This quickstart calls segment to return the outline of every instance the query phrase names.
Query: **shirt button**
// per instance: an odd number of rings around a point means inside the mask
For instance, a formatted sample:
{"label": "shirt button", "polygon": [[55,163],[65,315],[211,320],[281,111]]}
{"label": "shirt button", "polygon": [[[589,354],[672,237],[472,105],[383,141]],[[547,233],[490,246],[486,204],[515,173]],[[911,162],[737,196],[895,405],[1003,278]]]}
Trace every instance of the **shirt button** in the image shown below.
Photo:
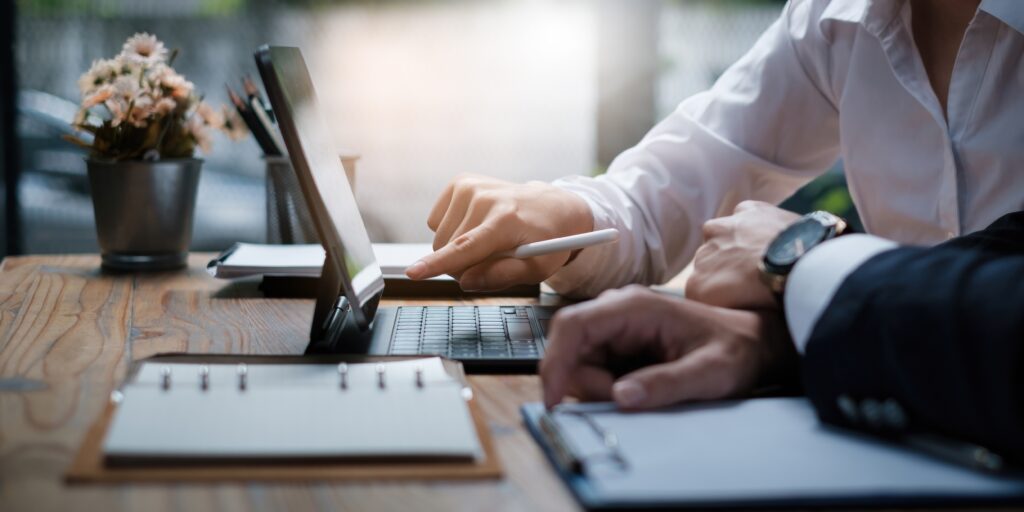
{"label": "shirt button", "polygon": [[859,412],[856,405],[849,395],[844,394],[838,397],[837,402],[838,407],[848,421],[856,424],[859,420]]}
{"label": "shirt button", "polygon": [[880,429],[883,425],[881,405],[877,400],[871,399],[865,399],[861,404],[861,413],[868,425],[873,428]]}
{"label": "shirt button", "polygon": [[883,415],[888,426],[895,430],[904,430],[907,425],[907,419],[903,408],[894,399],[886,399],[882,405]]}

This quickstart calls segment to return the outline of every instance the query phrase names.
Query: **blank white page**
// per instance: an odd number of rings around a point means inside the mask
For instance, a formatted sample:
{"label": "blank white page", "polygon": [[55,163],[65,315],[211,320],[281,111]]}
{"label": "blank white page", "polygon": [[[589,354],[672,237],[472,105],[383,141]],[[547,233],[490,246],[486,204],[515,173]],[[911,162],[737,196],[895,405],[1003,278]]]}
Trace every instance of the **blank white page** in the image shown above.
{"label": "blank white page", "polygon": [[609,452],[591,426],[576,415],[556,413],[556,420],[577,454],[590,459],[586,472],[595,498],[615,502],[639,503],[658,502],[681,503],[752,502],[792,499],[852,499],[868,497],[1018,496],[1024,493],[1024,479],[993,476],[931,458],[916,451],[826,427],[819,422],[810,403],[801,398],[768,398],[687,406],[651,412],[623,413],[608,404],[581,404],[570,407],[590,413],[590,417],[606,431],[615,435],[629,467],[625,470],[602,455]]}
{"label": "blank white page", "polygon": [[[227,279],[258,275],[319,277],[326,253],[320,244],[303,244],[285,245],[238,243],[230,255],[208,270],[215,277]],[[389,278],[404,278],[405,269],[423,257],[433,252],[431,244],[419,243],[374,243],[373,249],[377,262],[385,276]],[[450,276],[440,276],[434,279],[450,280]]]}
{"label": "blank white page", "polygon": [[[375,363],[350,364],[347,389],[341,388],[336,365],[249,365],[246,390],[238,389],[237,365],[210,365],[209,388],[201,390],[198,364],[144,364],[136,381],[123,388],[123,397],[103,446],[106,456],[163,460],[217,458],[264,458],[287,457],[316,458],[375,457],[408,457],[473,459],[482,455],[478,437],[462,391],[462,385],[444,371],[440,358],[386,363],[384,388],[379,387]],[[162,389],[160,373],[163,366],[171,367],[171,387],[167,390]],[[423,387],[416,386],[415,368],[423,369]]]}

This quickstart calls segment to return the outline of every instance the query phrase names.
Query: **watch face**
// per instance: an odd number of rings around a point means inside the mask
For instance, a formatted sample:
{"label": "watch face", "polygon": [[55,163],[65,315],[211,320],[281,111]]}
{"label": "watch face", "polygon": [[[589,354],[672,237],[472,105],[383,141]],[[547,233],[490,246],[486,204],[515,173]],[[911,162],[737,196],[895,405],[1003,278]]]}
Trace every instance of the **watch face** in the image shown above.
{"label": "watch face", "polygon": [[829,228],[812,219],[805,219],[792,225],[782,232],[768,248],[765,255],[765,260],[773,266],[784,267],[792,265],[805,253],[820,242],[827,234]]}

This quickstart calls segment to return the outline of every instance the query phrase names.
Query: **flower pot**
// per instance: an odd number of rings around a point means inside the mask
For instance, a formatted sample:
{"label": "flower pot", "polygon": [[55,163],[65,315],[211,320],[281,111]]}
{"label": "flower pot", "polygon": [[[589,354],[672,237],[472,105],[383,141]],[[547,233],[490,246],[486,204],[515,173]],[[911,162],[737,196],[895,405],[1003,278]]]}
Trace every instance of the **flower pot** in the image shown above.
{"label": "flower pot", "polygon": [[196,198],[202,159],[179,159],[156,161],[103,161],[88,159],[87,165],[99,245],[102,253],[102,267],[107,270],[124,271],[169,270],[186,267],[191,238]]}

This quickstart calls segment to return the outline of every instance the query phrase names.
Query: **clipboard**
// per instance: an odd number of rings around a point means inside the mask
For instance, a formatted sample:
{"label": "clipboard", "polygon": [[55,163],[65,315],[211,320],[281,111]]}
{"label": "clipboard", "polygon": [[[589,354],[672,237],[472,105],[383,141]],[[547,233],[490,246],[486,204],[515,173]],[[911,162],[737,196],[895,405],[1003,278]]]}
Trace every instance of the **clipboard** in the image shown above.
{"label": "clipboard", "polygon": [[[99,417],[87,432],[65,476],[65,481],[70,484],[118,483],[133,482],[165,482],[298,481],[423,480],[496,479],[502,478],[502,469],[487,423],[475,398],[468,398],[467,403],[480,443],[483,456],[471,462],[400,462],[392,460],[297,461],[257,463],[244,462],[199,466],[193,464],[138,466],[111,466],[104,463],[103,441],[118,406],[110,400]],[[144,362],[228,364],[244,363],[251,366],[263,364],[323,364],[385,362],[419,359],[419,357],[402,357],[346,355],[283,356],[208,355],[172,354],[157,356],[133,363],[125,382],[132,380]],[[444,359],[445,370],[458,381],[468,387],[461,363]]]}
{"label": "clipboard", "polygon": [[609,403],[569,404],[551,413],[538,403],[525,404],[521,409],[525,425],[580,504],[590,510],[849,507],[1018,504],[1024,502],[1024,473],[990,474],[966,468],[872,437],[820,424],[812,406],[803,398],[759,398],[682,406],[647,412],[621,412]]}

